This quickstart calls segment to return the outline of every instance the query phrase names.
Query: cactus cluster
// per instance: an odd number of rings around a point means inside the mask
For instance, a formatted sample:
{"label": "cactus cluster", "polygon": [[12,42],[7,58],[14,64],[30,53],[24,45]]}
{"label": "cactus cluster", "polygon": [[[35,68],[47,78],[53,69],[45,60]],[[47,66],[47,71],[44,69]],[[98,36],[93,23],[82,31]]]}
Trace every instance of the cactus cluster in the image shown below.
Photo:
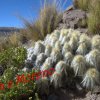
{"label": "cactus cluster", "polygon": [[[52,33],[47,35],[44,40],[45,41],[37,41],[34,46],[27,50],[28,53],[27,60],[31,60],[32,64],[36,68],[37,68],[41,71],[45,70],[49,70],[49,68],[55,68],[55,71],[52,76],[47,76],[48,80],[50,81],[45,84],[49,83],[48,84],[48,87],[51,83],[54,87],[58,87],[58,88],[64,85],[68,85],[66,84],[71,81],[73,77],[80,77],[81,79],[80,85],[82,83],[84,87],[89,88],[87,89],[92,89],[95,85],[99,85],[98,82],[99,84],[100,75],[99,77],[100,71],[100,66],[99,68],[100,62],[100,36],[98,35],[94,36],[90,38],[89,36],[85,34],[81,34],[79,31],[71,29],[62,29],[60,30],[56,30]],[[45,79],[41,77],[41,81]],[[73,72],[74,73],[71,75],[70,74]],[[44,86],[44,90],[45,92],[45,88]],[[31,70],[31,67],[27,67],[30,68]],[[68,71],[73,71],[71,72]]]}

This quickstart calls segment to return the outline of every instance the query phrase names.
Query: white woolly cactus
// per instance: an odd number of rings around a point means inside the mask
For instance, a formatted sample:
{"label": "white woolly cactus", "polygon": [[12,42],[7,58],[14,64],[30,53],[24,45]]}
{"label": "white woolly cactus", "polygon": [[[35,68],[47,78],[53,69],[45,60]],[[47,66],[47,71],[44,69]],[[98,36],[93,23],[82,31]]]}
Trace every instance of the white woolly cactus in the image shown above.
{"label": "white woolly cactus", "polygon": [[58,48],[60,51],[62,48],[60,41],[56,41],[54,48]]}
{"label": "white woolly cactus", "polygon": [[81,43],[78,48],[77,47],[76,53],[82,55],[86,55],[89,51],[87,47],[86,43]]}
{"label": "white woolly cactus", "polygon": [[69,41],[68,37],[66,36],[65,35],[62,39],[61,44],[64,45],[64,43]]}
{"label": "white woolly cactus", "polygon": [[46,55],[43,53],[42,53],[38,55],[36,60],[36,64],[34,64],[38,67],[42,66],[42,65],[44,62],[46,58]]}
{"label": "white woolly cactus", "polygon": [[54,30],[53,35],[54,33],[56,37],[59,38],[60,34],[60,31],[58,30]]}
{"label": "white woolly cactus", "polygon": [[37,86],[38,90],[38,92],[42,95],[46,94],[47,96],[49,93],[49,81],[47,77],[42,77],[42,78],[36,81]]}
{"label": "white woolly cactus", "polygon": [[50,40],[50,44],[53,48],[55,45],[55,43],[58,39],[55,37],[54,37]]}
{"label": "white woolly cactus", "polygon": [[75,52],[78,46],[78,41],[77,37],[71,37],[69,43],[70,46],[73,51]]}
{"label": "white woolly cactus", "polygon": [[45,61],[44,63],[46,63],[50,65],[52,68],[53,64],[53,61],[51,57],[48,57]]}
{"label": "white woolly cactus", "polygon": [[90,66],[93,66],[97,68],[99,72],[100,70],[100,51],[96,49],[95,49],[90,52],[85,56],[86,58],[86,60]]}
{"label": "white woolly cactus", "polygon": [[34,52],[35,55],[37,55],[41,53],[44,53],[45,49],[45,46],[39,41],[35,43]]}
{"label": "white woolly cactus", "polygon": [[50,36],[52,35],[48,34],[47,35],[44,40],[44,44],[46,45],[50,43]]}
{"label": "white woolly cactus", "polygon": [[91,68],[89,69],[88,69],[84,77],[82,82],[83,86],[89,89],[93,89],[94,87],[95,86],[99,84],[100,84],[100,74],[95,68]]}
{"label": "white woolly cactus", "polygon": [[63,61],[59,61],[56,66],[55,69],[56,72],[61,73],[61,75],[66,75],[67,77],[67,71],[69,68],[69,66]]}
{"label": "white woolly cactus", "polygon": [[45,63],[41,66],[41,71],[49,70],[49,69],[53,67],[49,65],[51,64]]}
{"label": "white woolly cactus", "polygon": [[45,50],[45,54],[48,58],[50,56],[52,49],[53,48],[49,45],[46,45]]}
{"label": "white woolly cactus", "polygon": [[56,63],[62,59],[62,56],[60,51],[59,48],[54,48],[51,53],[51,57],[54,63]]}
{"label": "white woolly cactus", "polygon": [[70,46],[66,41],[62,49],[62,54],[65,55],[65,53],[70,52],[72,52],[72,50]]}
{"label": "white woolly cactus", "polygon": [[91,46],[91,40],[86,34],[82,34],[80,37],[79,44],[84,43],[85,43],[88,49],[90,50]]}
{"label": "white woolly cactus", "polygon": [[92,40],[92,49],[96,49],[100,50],[100,35],[97,35],[93,37]]}
{"label": "white woolly cactus", "polygon": [[64,57],[64,60],[69,67],[73,59],[73,56],[71,52],[67,52]]}
{"label": "white woolly cactus", "polygon": [[86,62],[85,58],[81,55],[76,55],[73,60],[71,64],[71,69],[72,67],[75,73],[75,77],[76,75],[79,76],[83,76],[87,69]]}
{"label": "white woolly cactus", "polygon": [[62,41],[64,36],[67,36],[68,32],[68,30],[66,29],[62,29],[60,34],[59,41]]}
{"label": "white woolly cactus", "polygon": [[51,77],[51,80],[50,80],[52,84],[53,84],[55,88],[58,88],[62,86],[62,77],[61,73],[59,73],[55,71]]}

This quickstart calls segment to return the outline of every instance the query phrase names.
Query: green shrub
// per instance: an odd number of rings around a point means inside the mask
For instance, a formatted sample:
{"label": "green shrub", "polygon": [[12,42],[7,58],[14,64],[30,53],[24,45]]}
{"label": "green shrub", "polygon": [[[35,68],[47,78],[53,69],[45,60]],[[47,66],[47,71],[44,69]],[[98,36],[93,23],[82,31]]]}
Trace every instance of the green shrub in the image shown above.
{"label": "green shrub", "polygon": [[5,68],[12,66],[19,67],[20,68],[24,62],[26,58],[27,53],[26,49],[21,47],[16,47],[18,48],[10,48],[6,50],[1,52],[0,55],[0,64]]}

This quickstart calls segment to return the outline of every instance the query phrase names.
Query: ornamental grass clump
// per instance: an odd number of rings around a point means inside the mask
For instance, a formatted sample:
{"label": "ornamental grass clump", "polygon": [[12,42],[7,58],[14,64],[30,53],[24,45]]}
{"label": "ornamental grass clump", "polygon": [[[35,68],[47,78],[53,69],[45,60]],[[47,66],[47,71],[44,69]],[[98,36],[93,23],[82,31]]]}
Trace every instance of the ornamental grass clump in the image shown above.
{"label": "ornamental grass clump", "polygon": [[100,50],[100,35],[95,35],[92,39],[92,49],[96,49]]}
{"label": "ornamental grass clump", "polygon": [[100,19],[99,21],[100,17],[100,0],[92,0],[92,2],[90,2],[89,11],[88,24],[88,29],[90,33],[95,34],[100,34]]}

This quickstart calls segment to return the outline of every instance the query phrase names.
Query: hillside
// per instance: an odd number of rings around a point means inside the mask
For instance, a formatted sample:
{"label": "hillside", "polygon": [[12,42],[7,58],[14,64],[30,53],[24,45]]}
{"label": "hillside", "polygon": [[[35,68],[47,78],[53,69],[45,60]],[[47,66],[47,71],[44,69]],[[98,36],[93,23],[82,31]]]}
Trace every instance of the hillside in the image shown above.
{"label": "hillside", "polygon": [[21,30],[19,28],[11,27],[0,27],[0,35],[8,35],[15,32],[19,32]]}

